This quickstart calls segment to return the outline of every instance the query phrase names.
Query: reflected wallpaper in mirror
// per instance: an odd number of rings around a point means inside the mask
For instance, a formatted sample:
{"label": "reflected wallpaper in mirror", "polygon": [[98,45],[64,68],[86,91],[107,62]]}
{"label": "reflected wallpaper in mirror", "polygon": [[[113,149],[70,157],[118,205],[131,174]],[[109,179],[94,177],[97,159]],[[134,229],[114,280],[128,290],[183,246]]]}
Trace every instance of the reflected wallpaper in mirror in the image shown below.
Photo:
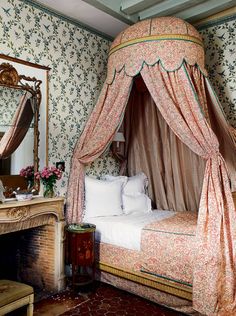
{"label": "reflected wallpaper in mirror", "polygon": [[[0,160],[0,174],[3,175],[19,174],[20,170],[27,165],[34,165],[34,157],[33,153],[34,143],[34,124],[32,120],[29,128],[23,140],[19,146],[10,156]],[[26,92],[25,90],[8,87],[0,86],[0,136],[1,140],[4,135],[13,125],[13,120],[17,110],[21,103],[21,100]],[[30,104],[27,106],[31,106]]]}

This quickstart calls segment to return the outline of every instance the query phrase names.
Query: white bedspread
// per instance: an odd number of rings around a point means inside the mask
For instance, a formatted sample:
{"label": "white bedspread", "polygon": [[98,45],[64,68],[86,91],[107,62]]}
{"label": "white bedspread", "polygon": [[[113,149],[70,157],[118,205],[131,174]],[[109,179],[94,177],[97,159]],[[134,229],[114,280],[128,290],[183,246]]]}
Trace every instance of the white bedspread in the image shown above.
{"label": "white bedspread", "polygon": [[130,249],[136,250],[140,250],[141,238],[141,232],[143,227],[152,222],[157,220],[161,220],[173,216],[175,212],[171,211],[154,210],[149,213],[135,213],[127,215],[115,216],[98,217],[94,217],[86,218],[86,222],[91,223],[96,225],[95,239],[98,241]]}

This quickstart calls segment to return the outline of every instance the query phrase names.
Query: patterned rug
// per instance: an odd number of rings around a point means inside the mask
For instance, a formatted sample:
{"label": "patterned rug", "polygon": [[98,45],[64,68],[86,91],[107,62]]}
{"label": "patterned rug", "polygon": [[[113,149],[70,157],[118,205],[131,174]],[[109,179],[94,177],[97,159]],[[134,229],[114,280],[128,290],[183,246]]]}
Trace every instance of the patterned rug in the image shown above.
{"label": "patterned rug", "polygon": [[106,284],[97,282],[93,288],[93,289],[77,292],[70,290],[45,298],[35,304],[34,316],[94,316],[98,315],[103,316],[146,316],[179,316],[184,314],[179,313],[158,305],[142,298],[118,289]]}

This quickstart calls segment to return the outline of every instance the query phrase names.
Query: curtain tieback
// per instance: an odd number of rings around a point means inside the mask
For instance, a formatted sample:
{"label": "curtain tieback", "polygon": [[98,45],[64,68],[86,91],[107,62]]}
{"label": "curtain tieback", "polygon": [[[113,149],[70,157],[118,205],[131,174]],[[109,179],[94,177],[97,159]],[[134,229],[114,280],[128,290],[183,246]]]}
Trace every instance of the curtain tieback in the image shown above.
{"label": "curtain tieback", "polygon": [[215,151],[211,151],[207,153],[204,157],[204,159],[208,160],[209,159],[220,158],[220,160],[222,159],[222,155],[221,154],[217,149],[217,151],[213,150]]}
{"label": "curtain tieback", "polygon": [[229,174],[227,166],[224,159],[222,155],[219,151],[213,151],[209,153],[204,157],[208,162],[209,160],[210,159],[217,163],[218,165],[219,166],[224,165],[226,171],[229,178]]}

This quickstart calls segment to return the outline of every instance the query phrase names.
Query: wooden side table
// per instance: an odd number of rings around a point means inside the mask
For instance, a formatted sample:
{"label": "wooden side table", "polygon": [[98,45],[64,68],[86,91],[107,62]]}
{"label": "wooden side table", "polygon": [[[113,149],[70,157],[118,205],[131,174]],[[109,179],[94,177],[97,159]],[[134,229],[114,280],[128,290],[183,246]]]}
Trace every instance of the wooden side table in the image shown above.
{"label": "wooden side table", "polygon": [[82,223],[78,224],[73,224],[66,226],[66,263],[72,265],[72,287],[79,286],[88,285],[94,281],[95,270],[94,249],[94,238],[96,227],[95,225],[87,223]]}

